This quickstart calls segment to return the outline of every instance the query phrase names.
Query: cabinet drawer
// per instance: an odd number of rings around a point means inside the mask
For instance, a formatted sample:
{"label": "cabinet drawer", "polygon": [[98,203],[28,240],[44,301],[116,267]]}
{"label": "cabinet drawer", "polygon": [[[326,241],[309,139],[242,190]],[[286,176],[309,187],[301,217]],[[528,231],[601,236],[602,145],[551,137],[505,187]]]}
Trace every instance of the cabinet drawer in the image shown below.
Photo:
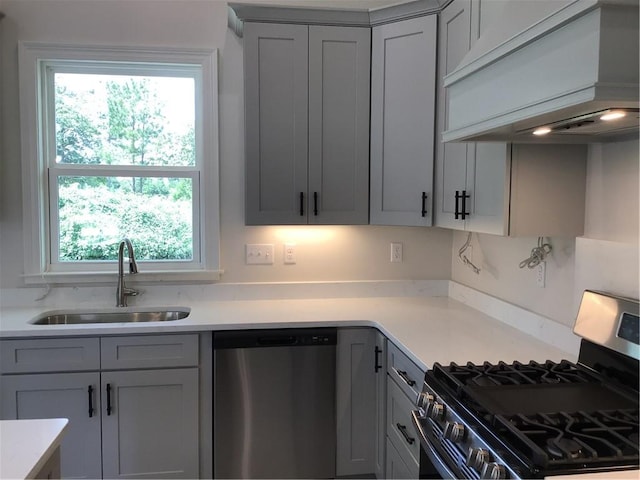
{"label": "cabinet drawer", "polygon": [[101,345],[101,369],[159,368],[193,366],[198,366],[198,334],[187,334],[185,335],[149,335],[118,337],[104,337],[100,339]]}
{"label": "cabinet drawer", "polygon": [[71,338],[57,339],[4,340],[0,342],[0,370],[3,374],[10,373],[24,373],[66,371],[79,371],[98,370],[100,366],[100,346],[98,338]]}
{"label": "cabinet drawer", "polygon": [[422,388],[425,372],[417,366],[403,353],[393,343],[388,342],[387,352],[388,350],[387,365],[389,376],[394,379],[407,396],[414,402]]}
{"label": "cabinet drawer", "polygon": [[409,399],[395,382],[389,380],[388,384],[387,403],[387,435],[406,464],[411,466],[412,462],[419,465],[420,451],[420,443],[412,423],[411,416],[411,412],[415,407],[413,401]]}
{"label": "cabinet drawer", "polygon": [[399,479],[417,479],[419,476],[419,463],[413,462],[409,465],[406,464],[391,441],[387,439],[386,473],[385,478],[390,480]]}

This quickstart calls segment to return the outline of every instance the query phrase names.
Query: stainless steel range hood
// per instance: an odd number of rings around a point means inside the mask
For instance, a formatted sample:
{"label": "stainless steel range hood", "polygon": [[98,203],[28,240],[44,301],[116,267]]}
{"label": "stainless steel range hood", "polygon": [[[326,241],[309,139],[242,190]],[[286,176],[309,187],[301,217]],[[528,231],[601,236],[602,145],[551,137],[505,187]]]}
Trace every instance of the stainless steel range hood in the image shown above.
{"label": "stainless steel range hood", "polygon": [[[502,2],[502,13],[480,37],[455,71],[445,77],[444,84],[448,91],[448,123],[441,139],[449,141],[579,142],[609,141],[639,135],[639,69],[638,0],[510,0]],[[541,127],[551,130],[545,135],[533,135]],[[618,119],[604,120],[611,117],[618,113]]]}

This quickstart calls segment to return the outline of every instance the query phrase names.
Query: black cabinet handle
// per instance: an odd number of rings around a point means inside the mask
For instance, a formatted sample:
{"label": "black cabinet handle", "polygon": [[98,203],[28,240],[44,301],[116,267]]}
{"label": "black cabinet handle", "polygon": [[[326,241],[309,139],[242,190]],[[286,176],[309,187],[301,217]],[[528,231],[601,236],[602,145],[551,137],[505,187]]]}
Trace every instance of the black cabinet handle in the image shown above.
{"label": "black cabinet handle", "polygon": [[88,409],[89,417],[92,417],[94,409],[93,408],[93,389],[92,385],[88,385]]}
{"label": "black cabinet handle", "polygon": [[313,193],[314,203],[314,216],[317,216],[318,214],[318,193],[316,192]]}
{"label": "black cabinet handle", "polygon": [[426,192],[422,192],[422,200],[421,213],[422,217],[425,217],[427,213],[426,208],[426,202],[427,196]]}
{"label": "black cabinet handle", "polygon": [[461,197],[462,203],[462,209],[461,214],[463,221],[469,214],[466,210],[467,208],[466,203],[466,199],[471,197],[467,194],[466,190],[463,190],[462,193]]}
{"label": "black cabinet handle", "polygon": [[304,192],[300,192],[299,197],[299,202],[300,200],[299,207],[299,214],[300,216],[304,216]]}
{"label": "black cabinet handle", "polygon": [[407,432],[407,427],[397,422],[396,426],[407,442],[407,443],[412,444],[415,442],[415,439],[409,436]]}
{"label": "black cabinet handle", "polygon": [[406,371],[396,370],[398,374],[403,380],[407,385],[411,386],[411,387],[416,385],[416,382],[409,377],[408,376]]}
{"label": "black cabinet handle", "polygon": [[469,214],[466,210],[466,199],[471,197],[467,193],[465,189],[461,191],[455,191],[455,206],[454,219],[460,219],[464,220]]}
{"label": "black cabinet handle", "polygon": [[111,386],[108,382],[106,385],[107,405],[106,412],[107,410],[107,415],[111,415],[112,411],[111,402]]}
{"label": "black cabinet handle", "polygon": [[382,367],[383,366],[379,364],[379,356],[381,352],[382,354],[382,349],[381,349],[377,346],[375,346],[375,352],[374,371],[377,373]]}

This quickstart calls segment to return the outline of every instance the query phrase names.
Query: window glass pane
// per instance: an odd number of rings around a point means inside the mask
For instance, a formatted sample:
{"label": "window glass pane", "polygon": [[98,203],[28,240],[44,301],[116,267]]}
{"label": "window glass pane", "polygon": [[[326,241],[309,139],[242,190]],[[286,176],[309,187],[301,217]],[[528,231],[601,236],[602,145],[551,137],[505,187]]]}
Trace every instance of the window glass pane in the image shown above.
{"label": "window glass pane", "polygon": [[55,72],[54,77],[56,144],[56,162],[68,164],[135,165],[148,166],[195,166],[195,78],[147,76],[63,73]]}
{"label": "window glass pane", "polygon": [[192,195],[193,187],[191,178],[146,177],[135,177],[58,176],[59,233],[59,262],[81,261],[116,260],[118,243],[126,236],[133,242],[137,260],[171,260],[190,261],[193,257]]}

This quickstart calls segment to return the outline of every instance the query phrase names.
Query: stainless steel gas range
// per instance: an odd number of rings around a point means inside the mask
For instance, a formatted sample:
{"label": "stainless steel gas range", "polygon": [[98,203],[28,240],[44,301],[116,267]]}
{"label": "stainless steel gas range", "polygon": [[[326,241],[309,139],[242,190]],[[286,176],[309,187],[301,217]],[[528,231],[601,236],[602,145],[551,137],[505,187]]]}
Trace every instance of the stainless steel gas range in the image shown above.
{"label": "stainless steel gas range", "polygon": [[422,392],[418,397],[416,409],[412,412],[413,422],[420,439],[423,452],[442,478],[541,478],[554,475],[640,469],[638,378],[640,353],[638,301],[585,290],[574,330],[582,339],[578,362],[488,363],[444,366],[437,363],[426,374]]}

